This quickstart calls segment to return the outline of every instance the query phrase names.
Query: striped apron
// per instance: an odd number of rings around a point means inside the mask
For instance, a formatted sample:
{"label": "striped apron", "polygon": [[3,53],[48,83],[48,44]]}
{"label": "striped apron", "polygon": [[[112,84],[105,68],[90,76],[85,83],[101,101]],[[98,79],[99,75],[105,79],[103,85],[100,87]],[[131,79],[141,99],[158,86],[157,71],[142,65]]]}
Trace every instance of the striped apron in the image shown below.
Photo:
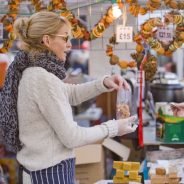
{"label": "striped apron", "polygon": [[30,175],[32,184],[75,184],[75,158],[71,158],[71,159],[64,160],[59,163],[60,164],[55,165],[55,166],[40,170],[34,171],[29,171],[25,168],[24,167],[22,168],[23,170],[24,171]]}

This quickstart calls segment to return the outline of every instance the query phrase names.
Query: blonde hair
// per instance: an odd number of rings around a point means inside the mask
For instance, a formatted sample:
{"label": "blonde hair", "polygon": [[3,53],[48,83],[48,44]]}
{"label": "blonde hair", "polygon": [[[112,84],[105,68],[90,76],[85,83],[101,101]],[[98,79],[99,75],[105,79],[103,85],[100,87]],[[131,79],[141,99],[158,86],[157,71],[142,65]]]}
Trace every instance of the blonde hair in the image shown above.
{"label": "blonde hair", "polygon": [[46,11],[43,11],[36,13],[29,17],[21,17],[17,19],[16,20],[14,24],[14,31],[17,37],[21,42],[21,49],[25,51],[35,51],[37,52],[47,50],[47,48],[43,43],[42,41],[43,35],[47,35],[56,34],[62,26],[67,25],[70,29],[70,24],[68,20],[63,17],[60,16],[55,13]]}

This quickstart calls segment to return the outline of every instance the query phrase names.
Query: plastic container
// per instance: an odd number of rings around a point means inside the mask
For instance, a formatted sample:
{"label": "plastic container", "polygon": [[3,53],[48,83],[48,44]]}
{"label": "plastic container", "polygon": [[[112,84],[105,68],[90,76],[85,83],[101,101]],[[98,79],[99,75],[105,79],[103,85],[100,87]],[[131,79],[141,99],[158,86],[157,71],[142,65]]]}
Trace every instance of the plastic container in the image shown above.
{"label": "plastic container", "polygon": [[130,113],[131,97],[131,92],[130,90],[126,90],[122,88],[122,89],[119,90],[117,94],[116,110],[116,119],[123,119],[129,117],[130,117],[131,113]]}

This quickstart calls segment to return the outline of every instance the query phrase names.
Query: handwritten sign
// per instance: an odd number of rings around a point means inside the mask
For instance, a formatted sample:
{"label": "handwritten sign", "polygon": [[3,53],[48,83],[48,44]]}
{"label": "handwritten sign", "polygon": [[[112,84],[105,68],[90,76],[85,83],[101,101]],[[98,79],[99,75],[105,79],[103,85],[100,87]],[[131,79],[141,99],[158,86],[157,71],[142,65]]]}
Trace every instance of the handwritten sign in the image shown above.
{"label": "handwritten sign", "polygon": [[122,25],[118,25],[116,29],[116,41],[119,42],[132,42],[133,40],[133,27],[126,27]]}
{"label": "handwritten sign", "polygon": [[173,29],[168,27],[161,27],[163,28],[158,28],[156,35],[157,39],[164,42],[168,42],[172,41],[174,36]]}

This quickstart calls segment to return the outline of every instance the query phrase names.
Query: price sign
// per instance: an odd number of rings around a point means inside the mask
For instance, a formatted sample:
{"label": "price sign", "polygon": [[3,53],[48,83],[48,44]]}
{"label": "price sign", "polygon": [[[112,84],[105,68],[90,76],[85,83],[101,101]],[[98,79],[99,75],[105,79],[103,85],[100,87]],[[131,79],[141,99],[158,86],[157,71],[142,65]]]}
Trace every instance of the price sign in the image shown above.
{"label": "price sign", "polygon": [[174,36],[173,29],[172,29],[168,27],[161,27],[163,28],[158,28],[156,36],[158,40],[165,42],[169,42],[172,41]]}
{"label": "price sign", "polygon": [[132,42],[133,40],[133,27],[126,27],[122,25],[118,25],[116,29],[116,41],[119,42]]}
{"label": "price sign", "polygon": [[3,23],[0,23],[0,39],[3,39]]}

